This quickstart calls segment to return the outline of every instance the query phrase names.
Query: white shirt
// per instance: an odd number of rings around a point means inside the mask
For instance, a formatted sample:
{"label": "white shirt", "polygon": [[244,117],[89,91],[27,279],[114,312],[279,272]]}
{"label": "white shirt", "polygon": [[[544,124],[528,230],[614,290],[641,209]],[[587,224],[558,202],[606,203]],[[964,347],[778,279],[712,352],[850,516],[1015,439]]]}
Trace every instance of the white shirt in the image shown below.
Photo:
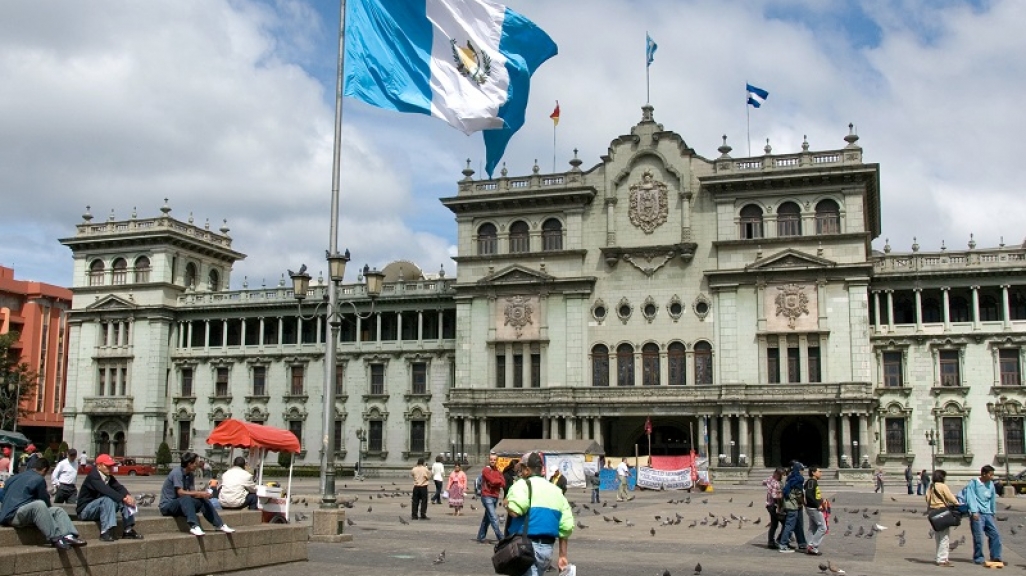
{"label": "white shirt", "polygon": [[628,474],[629,470],[628,466],[625,461],[621,461],[618,465],[616,469],[617,475],[625,478]]}
{"label": "white shirt", "polygon": [[78,458],[78,462],[80,466],[84,466],[89,463],[88,462],[88,458],[86,454],[82,453],[83,454],[80,454]]}
{"label": "white shirt", "polygon": [[52,473],[52,482],[54,485],[65,484],[75,484],[77,480],[77,467],[66,459],[59,462]]}
{"label": "white shirt", "polygon": [[237,467],[233,467],[222,473],[221,488],[220,493],[218,498],[222,506],[229,508],[238,508],[245,505],[245,499],[248,493],[255,492],[257,487],[253,479],[253,475],[243,468]]}
{"label": "white shirt", "polygon": [[436,461],[432,466],[433,481],[443,481],[444,469],[444,465],[440,462]]}

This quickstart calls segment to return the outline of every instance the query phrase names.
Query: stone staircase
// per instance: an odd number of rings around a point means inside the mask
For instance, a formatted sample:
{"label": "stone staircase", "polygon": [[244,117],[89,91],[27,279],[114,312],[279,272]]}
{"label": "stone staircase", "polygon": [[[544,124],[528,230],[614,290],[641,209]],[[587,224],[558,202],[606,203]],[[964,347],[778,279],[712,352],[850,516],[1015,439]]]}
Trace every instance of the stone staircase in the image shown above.
{"label": "stone staircase", "polygon": [[113,542],[101,542],[97,522],[74,521],[75,526],[89,545],[64,551],[52,548],[36,528],[18,528],[0,527],[0,576],[93,576],[99,574],[106,576],[192,576],[240,570],[288,562],[305,561],[308,557],[308,526],[292,524],[261,524],[261,513],[251,511],[221,511],[221,517],[237,532],[225,535],[202,522],[206,536],[198,537],[189,534],[185,519],[143,515],[137,519],[136,530],[145,536],[143,540],[120,540]]}

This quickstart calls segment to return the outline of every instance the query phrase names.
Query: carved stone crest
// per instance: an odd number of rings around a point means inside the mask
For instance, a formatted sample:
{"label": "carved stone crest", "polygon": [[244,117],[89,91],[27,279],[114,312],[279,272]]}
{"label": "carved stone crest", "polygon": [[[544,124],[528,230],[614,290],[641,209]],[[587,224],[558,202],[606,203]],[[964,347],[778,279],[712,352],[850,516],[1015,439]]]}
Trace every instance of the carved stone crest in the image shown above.
{"label": "carved stone crest", "polygon": [[802,315],[808,315],[809,311],[808,307],[809,301],[808,297],[804,291],[805,287],[797,284],[792,283],[777,288],[779,292],[776,298],[776,316],[783,316],[787,318],[789,328],[795,329],[797,319]]}
{"label": "carved stone crest", "polygon": [[504,324],[511,326],[515,329],[517,337],[521,337],[523,329],[528,325],[532,323],[532,315],[533,309],[528,300],[521,296],[506,297],[505,318]]}
{"label": "carved stone crest", "polygon": [[666,183],[654,180],[651,170],[645,170],[641,182],[633,185],[629,188],[629,205],[628,216],[633,225],[643,230],[646,234],[650,234],[659,226],[666,222],[668,214],[668,196]]}

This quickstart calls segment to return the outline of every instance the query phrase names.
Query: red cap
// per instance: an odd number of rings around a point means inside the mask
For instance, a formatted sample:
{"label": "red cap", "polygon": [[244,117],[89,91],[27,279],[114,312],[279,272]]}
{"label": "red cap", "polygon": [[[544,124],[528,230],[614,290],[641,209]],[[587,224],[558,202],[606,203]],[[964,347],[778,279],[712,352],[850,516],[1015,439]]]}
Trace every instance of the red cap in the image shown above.
{"label": "red cap", "polygon": [[30,444],[26,447],[25,452],[28,453],[32,453],[36,451],[36,446],[35,448],[34,444]]}
{"label": "red cap", "polygon": [[4,447],[2,451],[3,455],[9,457],[11,454],[11,449],[8,447]]}
{"label": "red cap", "polygon": [[115,465],[115,462],[111,456],[107,454],[101,454],[95,459],[95,463],[99,465],[111,466]]}

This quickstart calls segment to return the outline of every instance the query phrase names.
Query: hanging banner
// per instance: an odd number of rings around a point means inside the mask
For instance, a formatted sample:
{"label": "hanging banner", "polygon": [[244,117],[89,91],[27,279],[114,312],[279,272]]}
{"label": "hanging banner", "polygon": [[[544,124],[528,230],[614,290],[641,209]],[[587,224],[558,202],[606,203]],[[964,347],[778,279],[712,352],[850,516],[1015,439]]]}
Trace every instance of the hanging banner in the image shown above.
{"label": "hanging banner", "polygon": [[584,454],[544,454],[544,463],[547,477],[551,477],[555,470],[559,470],[566,479],[568,487],[579,488],[584,488],[586,484],[584,465]]}
{"label": "hanging banner", "polygon": [[679,470],[658,470],[647,467],[641,467],[638,472],[638,477],[637,484],[639,487],[658,490],[663,489],[683,490],[690,489],[693,485],[691,468],[687,468]]}

